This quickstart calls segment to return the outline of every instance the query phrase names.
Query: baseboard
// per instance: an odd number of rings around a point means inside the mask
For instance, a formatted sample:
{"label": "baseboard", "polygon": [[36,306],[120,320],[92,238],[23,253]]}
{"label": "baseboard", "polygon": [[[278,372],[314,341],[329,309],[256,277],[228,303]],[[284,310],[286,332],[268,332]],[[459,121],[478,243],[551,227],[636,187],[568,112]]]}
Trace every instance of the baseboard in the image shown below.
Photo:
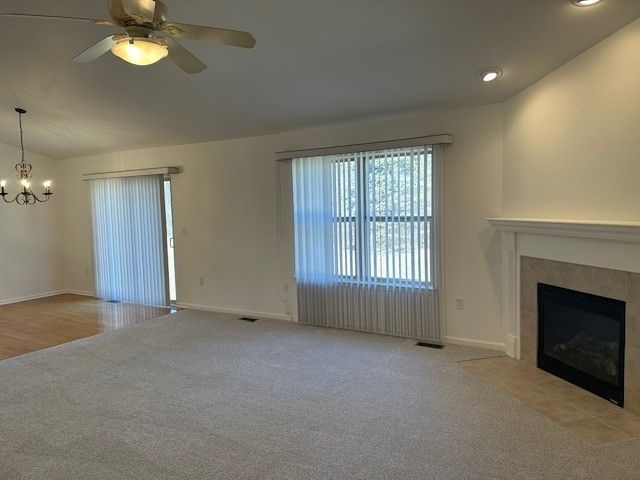
{"label": "baseboard", "polygon": [[505,344],[498,342],[491,342],[478,340],[447,336],[445,339],[445,344],[450,344],[482,348],[501,351],[501,352],[505,352]]}
{"label": "baseboard", "polygon": [[[177,303],[179,308],[205,311],[264,319],[287,321],[291,322],[295,321],[289,315],[266,312],[261,312],[204,305],[185,303]],[[445,343],[497,350],[501,351],[513,356],[517,353],[517,341],[510,342],[507,348],[504,344],[497,342],[491,342],[447,336],[445,339]],[[68,289],[61,290],[2,300],[0,300],[0,305],[5,305],[54,296],[64,294],[70,294],[94,297],[94,293],[87,291]]]}
{"label": "baseboard", "polygon": [[80,296],[95,297],[93,292],[77,290],[69,289],[63,289],[54,291],[20,297],[16,297],[7,299],[0,300],[0,305],[6,305],[28,301],[60,295],[67,294],[82,295]]}
{"label": "baseboard", "polygon": [[[206,305],[202,305],[185,303],[177,303],[176,307],[187,309],[206,311],[220,313],[264,319],[280,320],[292,322],[296,322],[289,316],[284,314],[280,314],[264,312],[259,312]],[[494,350],[505,352],[505,344],[497,342],[491,342],[469,339],[454,337],[445,337],[445,344],[454,344]]]}
{"label": "baseboard", "polygon": [[77,290],[71,289],[65,289],[64,293],[82,296],[92,297],[96,297],[95,296],[94,292],[90,291]]}
{"label": "baseboard", "polygon": [[180,308],[205,311],[219,313],[250,317],[253,318],[289,321],[289,322],[293,321],[289,315],[282,314],[235,309],[207,305],[203,305],[184,303],[177,303],[176,306]]}
{"label": "baseboard", "polygon": [[505,339],[505,352],[510,356],[514,358],[519,358],[520,354],[519,341],[517,337],[511,335],[507,335]]}
{"label": "baseboard", "polygon": [[57,290],[59,291],[54,291],[31,295],[0,300],[0,305],[5,305],[27,301],[50,297],[67,293],[67,290]]}

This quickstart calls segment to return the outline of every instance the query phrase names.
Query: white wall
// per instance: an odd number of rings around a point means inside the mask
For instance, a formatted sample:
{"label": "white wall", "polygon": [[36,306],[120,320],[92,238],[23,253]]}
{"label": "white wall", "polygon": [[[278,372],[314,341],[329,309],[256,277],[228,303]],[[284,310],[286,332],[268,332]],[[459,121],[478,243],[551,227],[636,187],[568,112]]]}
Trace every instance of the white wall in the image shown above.
{"label": "white wall", "polygon": [[[503,104],[450,111],[417,114],[341,124],[290,133],[226,141],[132,151],[56,161],[28,153],[38,179],[53,178],[56,194],[49,204],[30,207],[0,204],[0,302],[68,289],[85,292],[93,291],[90,214],[85,182],[80,181],[83,173],[161,166],[182,166],[183,173],[174,177],[174,211],[179,302],[202,307],[286,318],[284,306],[276,293],[276,282],[290,283],[289,302],[296,304],[291,261],[282,268],[276,258],[276,181],[274,155],[276,151],[365,142],[448,132],[455,136],[455,144],[448,148],[444,171],[444,259],[446,323],[448,339],[494,344],[503,344],[500,299],[500,242],[484,218],[492,216],[509,216],[640,221],[640,108],[640,19],[626,27]],[[19,150],[0,143],[0,158],[6,159],[0,176],[13,180],[13,164],[19,160]],[[465,310],[455,310],[455,298],[465,299]],[[201,275],[207,283],[199,285]]]}
{"label": "white wall", "polygon": [[[0,303],[5,303],[19,299],[60,291],[64,286],[61,264],[61,252],[59,239],[61,214],[60,205],[55,195],[49,203],[32,206],[22,206],[14,204],[6,204],[0,200]],[[55,179],[54,190],[59,186],[56,162],[39,155],[27,152],[27,161],[33,165],[34,190],[38,192],[39,184],[46,179]],[[0,143],[0,157],[3,161],[0,170],[0,177],[8,180],[7,190],[15,194],[17,190],[17,181],[14,165],[20,162],[20,149]]]}
{"label": "white wall", "polygon": [[640,221],[640,89],[640,19],[608,38],[508,101],[504,109],[504,191],[503,212],[505,216]]}
{"label": "white wall", "polygon": [[[449,132],[455,136],[455,144],[448,148],[444,171],[445,216],[444,221],[445,246],[444,259],[447,337],[503,343],[499,297],[499,245],[484,217],[500,215],[502,196],[502,106],[489,106],[454,111],[410,115],[253,138],[133,151],[62,160],[62,178],[65,192],[61,195],[65,236],[64,266],[69,289],[87,291],[93,290],[89,202],[78,200],[77,192],[86,188],[80,178],[84,173],[159,166],[183,166],[183,173],[173,178],[178,294],[180,303],[280,317],[285,317],[284,308],[276,293],[275,281],[281,274],[275,253],[276,224],[275,219],[276,181],[274,155],[275,151],[356,143]],[[455,298],[465,298],[465,311],[455,310]],[[285,269],[290,283],[293,269],[289,263]],[[206,286],[199,285],[200,276],[205,276]],[[293,287],[289,301],[296,303]],[[187,229],[187,237],[180,236],[182,229]]]}
{"label": "white wall", "polygon": [[[503,343],[499,293],[500,253],[497,237],[484,219],[491,216],[509,216],[640,221],[640,142],[636,139],[640,128],[640,20],[633,23],[501,105],[372,120],[276,135],[218,142],[133,151],[64,160],[57,164],[32,154],[36,175],[55,178],[58,193],[50,205],[27,208],[6,205],[0,209],[0,266],[0,301],[67,288],[80,291],[93,291],[90,214],[82,173],[171,165],[183,166],[183,173],[174,178],[174,210],[176,233],[178,293],[180,303],[285,318],[284,308],[276,293],[276,279],[291,283],[290,303],[295,304],[291,263],[285,264],[283,276],[276,255],[275,193],[276,187],[274,151],[364,142],[439,133],[453,133],[456,143],[448,148],[444,171],[445,289],[447,337],[491,343]],[[17,159],[17,150],[0,144],[0,157]],[[465,299],[465,311],[455,310],[455,298]],[[199,285],[201,275],[206,278],[206,286]]]}

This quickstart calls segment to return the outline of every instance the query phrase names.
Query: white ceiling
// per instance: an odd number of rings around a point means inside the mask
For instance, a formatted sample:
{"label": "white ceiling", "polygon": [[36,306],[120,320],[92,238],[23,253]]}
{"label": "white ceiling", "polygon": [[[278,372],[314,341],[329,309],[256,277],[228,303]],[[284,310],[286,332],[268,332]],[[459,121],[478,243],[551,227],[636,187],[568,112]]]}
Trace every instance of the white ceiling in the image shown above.
{"label": "white ceiling", "polygon": [[[159,145],[180,144],[273,133],[343,120],[418,109],[458,107],[492,103],[505,100],[613,32],[640,16],[640,0],[608,0],[594,8],[576,8],[567,0],[167,0],[170,20],[248,30],[258,39],[254,51],[185,40],[181,42],[210,65],[202,75],[187,76],[169,61],[145,68],[131,66],[108,54],[92,64],[70,64],[69,58],[118,29],[87,24],[8,18],[0,18],[0,143],[17,144],[15,105],[30,109],[25,123],[27,148],[57,158]],[[107,18],[105,0],[0,0],[2,11]],[[498,65],[506,72],[499,82],[484,85],[476,76],[481,67]]]}

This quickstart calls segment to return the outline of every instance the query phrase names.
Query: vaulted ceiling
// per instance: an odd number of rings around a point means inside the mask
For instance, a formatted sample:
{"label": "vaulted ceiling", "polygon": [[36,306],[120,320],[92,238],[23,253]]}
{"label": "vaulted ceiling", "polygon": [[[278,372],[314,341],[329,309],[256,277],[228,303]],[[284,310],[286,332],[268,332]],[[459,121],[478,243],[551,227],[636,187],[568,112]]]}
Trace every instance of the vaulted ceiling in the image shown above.
{"label": "vaulted ceiling", "polygon": [[[144,68],[130,66],[109,54],[90,64],[71,64],[68,59],[118,28],[85,24],[0,17],[0,143],[17,144],[14,105],[28,108],[26,139],[31,150],[57,158],[162,145],[179,144],[267,134],[356,118],[420,109],[462,107],[503,101],[623,26],[640,17],[640,0],[608,0],[593,8],[576,8],[567,0],[214,0],[166,0],[171,20],[252,31],[258,42],[254,51],[184,40],[183,44],[210,65],[203,74],[188,76],[168,61]],[[106,0],[2,0],[1,11],[89,17],[107,17]],[[501,66],[504,77],[488,85],[479,81],[478,71],[487,66]]]}

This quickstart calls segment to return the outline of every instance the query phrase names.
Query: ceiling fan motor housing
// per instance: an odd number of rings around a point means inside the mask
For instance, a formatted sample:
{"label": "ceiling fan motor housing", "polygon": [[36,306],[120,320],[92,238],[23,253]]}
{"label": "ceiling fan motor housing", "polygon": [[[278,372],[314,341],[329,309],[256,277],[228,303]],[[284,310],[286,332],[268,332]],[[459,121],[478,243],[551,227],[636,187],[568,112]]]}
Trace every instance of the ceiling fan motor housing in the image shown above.
{"label": "ceiling fan motor housing", "polygon": [[150,28],[157,27],[166,22],[168,10],[166,5],[159,0],[108,0],[108,9],[111,16],[117,24],[126,28],[132,26],[146,26]]}

